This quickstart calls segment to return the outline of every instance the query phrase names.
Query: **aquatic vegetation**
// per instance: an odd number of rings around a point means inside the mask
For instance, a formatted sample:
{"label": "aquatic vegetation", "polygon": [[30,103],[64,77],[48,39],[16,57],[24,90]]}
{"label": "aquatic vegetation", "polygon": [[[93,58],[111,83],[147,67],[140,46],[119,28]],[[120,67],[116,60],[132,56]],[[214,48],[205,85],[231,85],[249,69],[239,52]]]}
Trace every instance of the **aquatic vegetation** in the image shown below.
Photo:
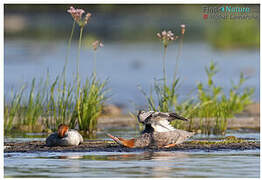
{"label": "aquatic vegetation", "polygon": [[[208,81],[206,86],[201,82],[197,84],[198,94],[197,99],[191,105],[193,109],[195,106],[195,109],[191,114],[191,119],[198,118],[203,119],[200,122],[200,128],[202,133],[209,134],[213,133],[216,134],[225,134],[227,129],[227,119],[233,117],[237,113],[242,112],[247,105],[252,103],[251,97],[252,97],[254,90],[253,88],[244,88],[244,90],[240,91],[240,87],[241,88],[246,79],[242,73],[241,73],[240,77],[239,82],[236,86],[232,81],[232,85],[228,96],[226,92],[224,92],[222,87],[215,84],[213,77],[218,71],[215,63],[211,62],[210,66],[205,68],[206,73],[208,78]],[[211,126],[211,121],[215,121],[214,126]],[[183,111],[183,108],[181,108],[180,111]],[[200,104],[196,106],[195,104]]]}
{"label": "aquatic vegetation", "polygon": [[18,112],[21,106],[21,101],[24,90],[24,85],[19,91],[14,94],[13,99],[12,99],[10,104],[5,104],[4,109],[4,127],[5,131],[10,131],[13,126],[15,117],[17,116],[17,112]]}
{"label": "aquatic vegetation", "polygon": [[[201,133],[208,134],[225,134],[227,129],[227,122],[228,118],[232,118],[236,114],[242,112],[246,106],[252,103],[252,96],[255,89],[246,87],[244,89],[242,86],[246,79],[241,72],[240,77],[238,84],[234,84],[232,81],[232,86],[229,92],[230,93],[226,93],[221,86],[216,85],[212,77],[218,72],[217,67],[215,63],[211,62],[210,66],[205,68],[206,72],[208,78],[207,83],[199,82],[197,86],[197,97],[193,97],[181,103],[177,103],[175,107],[176,112],[182,115],[187,116],[190,120],[189,126],[182,127],[189,130],[197,130],[193,128],[194,120],[200,119],[197,127]],[[176,124],[173,125],[177,126]]]}
{"label": "aquatic vegetation", "polygon": [[[42,78],[38,83],[36,87],[36,79],[33,78],[30,88],[30,92],[28,96],[24,93],[26,87],[24,86],[18,91],[15,94],[12,98],[10,104],[5,103],[4,117],[5,119],[5,132],[11,131],[15,127],[23,125],[28,126],[27,130],[33,130],[37,123],[46,127],[37,130],[40,131],[47,129],[56,130],[59,124],[70,124],[71,129],[78,126],[80,130],[87,131],[91,134],[96,132],[97,124],[97,120],[102,110],[102,107],[107,98],[106,94],[108,90],[104,88],[109,80],[101,81],[97,78],[95,64],[94,66],[93,73],[90,77],[86,77],[86,81],[82,83],[79,74],[79,60],[82,43],[83,30],[86,26],[91,16],[91,13],[87,13],[85,17],[82,17],[85,11],[81,9],[75,9],[74,7],[70,7],[70,9],[66,12],[70,13],[74,20],[68,43],[65,62],[62,73],[58,75],[53,82],[49,82],[50,77],[48,71],[44,84]],[[66,81],[66,74],[69,55],[72,40],[76,27],[76,23],[80,28],[78,46],[78,53],[76,59],[76,75],[75,73],[76,81],[72,83]],[[97,41],[93,44],[95,53],[98,48],[103,46],[102,41]],[[94,65],[96,60],[94,56]]]}
{"label": "aquatic vegetation", "polygon": [[[139,87],[146,100],[148,110],[167,112],[176,112],[190,119],[189,125],[180,121],[173,121],[172,124],[175,128],[184,129],[189,131],[200,130],[199,132],[206,134],[225,134],[227,129],[227,119],[232,117],[237,113],[242,112],[247,105],[253,103],[251,98],[254,92],[253,88],[243,88],[242,86],[246,79],[242,72],[240,75],[240,81],[236,84],[233,83],[228,96],[221,86],[216,85],[212,77],[218,73],[217,65],[213,62],[207,67],[204,68],[208,79],[206,84],[200,81],[197,86],[197,97],[190,97],[182,102],[178,102],[178,95],[177,90],[179,83],[179,78],[177,78],[178,62],[180,54],[177,55],[176,62],[176,66],[173,79],[168,87],[166,76],[165,65],[166,51],[169,41],[180,37],[173,38],[173,34],[169,30],[169,34],[164,31],[163,30],[162,35],[158,32],[158,36],[164,46],[163,71],[163,83],[161,80],[157,81],[155,80],[153,87],[148,95],[144,90]],[[182,48],[183,38],[185,31],[185,25],[181,25],[181,38],[179,49],[179,54]],[[200,119],[197,129],[193,128],[194,121],[196,118]]]}
{"label": "aquatic vegetation", "polygon": [[[65,77],[65,73],[63,72],[61,76],[57,76],[53,83],[51,85],[49,89],[49,93],[46,97],[47,101],[45,105],[46,111],[43,116],[46,127],[50,129],[55,130],[58,126],[60,124],[68,124],[68,122],[70,118],[72,113],[72,109],[74,104],[73,93],[74,88],[71,84],[66,82]],[[47,86],[49,87],[49,83]]]}
{"label": "aquatic vegetation", "polygon": [[164,49],[163,60],[163,72],[164,86],[166,86],[166,56],[168,44],[169,44],[171,40],[172,41],[176,40],[178,37],[173,35],[172,31],[168,30],[170,31],[163,30],[160,35],[160,33],[157,33],[157,36],[160,40],[163,45]]}
{"label": "aquatic vegetation", "polygon": [[35,82],[36,82],[35,77],[32,81],[31,88],[28,99],[28,101],[23,104],[21,108],[22,108],[21,116],[20,117],[23,125],[28,125],[33,126],[37,121],[43,112],[42,106],[43,108],[44,93],[41,93],[40,89],[36,89]]}
{"label": "aquatic vegetation", "polygon": [[[157,35],[161,42],[164,47],[163,64],[163,83],[162,80],[155,80],[154,82],[153,89],[152,87],[149,95],[147,95],[147,94],[144,90],[140,88],[141,93],[142,92],[146,99],[148,105],[147,106],[149,110],[164,112],[170,112],[175,111],[175,106],[176,108],[178,104],[177,100],[178,96],[176,89],[177,90],[179,82],[179,78],[177,78],[178,62],[179,57],[182,50],[183,40],[184,35],[185,31],[185,26],[184,24],[180,26],[181,30],[180,38],[179,36],[174,36],[174,35],[171,31],[165,32],[167,31],[163,31],[162,34],[158,33]],[[176,59],[176,65],[173,79],[170,84],[170,86],[168,85],[166,77],[165,64],[167,49],[170,40],[175,40],[180,39],[179,47],[179,51],[178,55]],[[175,122],[177,128],[180,128],[181,124],[183,124],[183,122]]]}
{"label": "aquatic vegetation", "polygon": [[92,43],[92,47],[94,51],[94,69],[93,67],[94,71],[93,69],[94,74],[96,74],[96,53],[98,49],[104,46],[104,44],[100,41],[97,40]]}
{"label": "aquatic vegetation", "polygon": [[82,35],[84,27],[86,26],[91,16],[91,12],[86,14],[85,18],[82,18],[82,16],[85,11],[81,9],[74,9],[72,6],[68,11],[72,16],[75,22],[77,22],[80,28],[80,31],[78,45],[77,65],[76,94],[76,102],[70,122],[70,127],[73,128],[78,124],[79,129],[90,135],[94,135],[96,131],[97,125],[97,119],[101,113],[103,104],[106,99],[105,92],[106,94],[105,87],[107,81],[101,82],[97,79],[96,74],[96,51],[98,47],[103,47],[102,41],[96,41],[91,45],[93,45],[93,49],[95,53],[94,60],[94,65],[93,74],[90,79],[86,78],[85,84],[81,87],[81,81],[79,75],[79,61],[80,51],[82,44]]}
{"label": "aquatic vegetation", "polygon": [[[95,40],[92,44],[92,48],[94,52],[94,65],[92,75],[85,77],[84,81],[80,79],[79,72],[80,61],[79,62],[82,45],[83,33],[89,22],[92,15],[91,13],[87,13],[82,9],[77,9],[71,7],[67,11],[72,17],[73,21],[72,28],[68,41],[65,63],[61,72],[51,83],[48,72],[45,80],[37,81],[34,77],[30,86],[25,85],[13,95],[10,102],[5,101],[4,118],[4,126],[6,132],[13,130],[16,126],[28,126],[31,130],[39,124],[43,126],[47,131],[52,130],[56,130],[59,124],[69,124],[71,128],[78,127],[81,131],[90,135],[94,135],[97,129],[97,120],[107,99],[108,90],[106,87],[108,80],[101,80],[97,77],[96,68],[96,54],[100,48],[104,46],[100,40]],[[183,23],[180,27],[180,36],[176,35],[170,30],[164,30],[155,36],[160,40],[163,53],[162,63],[163,79],[154,79],[154,83],[149,94],[140,88],[146,100],[148,109],[156,111],[167,112],[174,111],[190,119],[189,124],[179,121],[174,121],[173,125],[177,128],[185,129],[191,131],[195,130],[207,134],[225,134],[227,127],[227,119],[243,111],[248,104],[252,103],[251,99],[254,89],[242,87],[246,79],[242,73],[237,84],[232,83],[232,87],[229,93],[224,92],[223,88],[215,84],[213,78],[218,71],[216,64],[212,62],[205,70],[208,78],[207,82],[199,82],[197,86],[197,96],[189,98],[182,102],[178,102],[179,95],[177,92],[180,83],[180,79],[177,75],[179,70],[178,65],[182,50],[186,27]],[[79,30],[77,55],[75,60],[76,64],[75,78],[75,82],[66,82],[67,68],[72,40],[77,30]],[[179,40],[178,52],[176,55],[176,59],[173,78],[169,81],[166,70],[167,50],[170,44]],[[200,119],[200,122],[195,129],[195,119]],[[24,93],[29,89],[29,94]]]}
{"label": "aquatic vegetation", "polygon": [[[167,48],[170,42],[175,40],[179,38],[179,37],[174,35],[171,30],[167,31],[165,30],[160,33],[157,33],[157,36],[162,44],[164,48],[163,57],[163,65],[162,63],[163,68],[163,82],[161,82],[162,80],[156,80],[155,78],[153,89],[152,87],[150,95],[147,95],[145,91],[141,88],[139,87],[140,91],[142,92],[146,99],[148,104],[148,109],[150,110],[157,111],[166,112],[170,111],[170,106],[176,104],[177,102],[177,97],[176,90],[179,80],[175,75],[170,87],[167,85],[166,70],[166,60]],[[153,97],[155,92],[157,99],[157,106]],[[185,32],[185,25],[183,25],[182,28],[183,36]]]}
{"label": "aquatic vegetation", "polygon": [[102,111],[102,109],[103,105],[107,98],[106,94],[107,92],[105,88],[107,81],[107,80],[100,82],[97,78],[95,74],[92,74],[94,75],[90,79],[87,79],[85,85],[80,90],[80,95],[77,100],[77,104],[75,106],[70,122],[70,127],[75,127],[77,123],[78,125],[80,130],[84,131],[86,133],[91,136],[95,134],[97,129],[97,120]]}
{"label": "aquatic vegetation", "polygon": [[82,15],[86,12],[82,9],[76,9],[72,6],[71,5],[70,9],[67,10],[67,12],[71,14],[75,22],[77,22],[80,27],[84,27],[88,22],[91,16],[91,13],[87,13],[85,17],[83,19]]}
{"label": "aquatic vegetation", "polygon": [[219,144],[227,145],[233,143],[244,143],[251,142],[253,141],[248,141],[244,139],[238,138],[234,136],[228,136],[218,141],[214,141],[202,140],[194,140],[185,142],[185,143],[190,144],[205,145],[221,145]]}

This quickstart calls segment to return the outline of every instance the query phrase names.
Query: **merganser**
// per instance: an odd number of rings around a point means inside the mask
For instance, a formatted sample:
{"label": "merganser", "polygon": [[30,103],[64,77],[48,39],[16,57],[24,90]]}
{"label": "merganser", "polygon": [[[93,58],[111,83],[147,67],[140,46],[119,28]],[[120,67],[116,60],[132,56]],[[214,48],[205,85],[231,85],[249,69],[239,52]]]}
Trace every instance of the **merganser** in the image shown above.
{"label": "merganser", "polygon": [[53,133],[47,137],[46,141],[46,145],[49,146],[76,146],[83,142],[83,138],[80,133],[77,130],[69,129],[68,125],[60,124],[58,128],[58,131]]}
{"label": "merganser", "polygon": [[118,138],[110,134],[106,134],[112,139],[119,144],[125,146],[125,147],[134,148],[138,147],[142,148],[150,146],[156,146],[160,148],[162,147],[166,148],[173,147],[178,144],[180,144],[186,140],[188,138],[194,135],[194,133],[176,129],[170,125],[170,122],[176,119],[183,120],[183,121],[187,121],[189,120],[175,113],[166,113],[150,111],[148,112],[143,111],[139,111],[138,115],[137,116],[139,122],[145,125],[145,129],[143,130],[141,135],[137,138],[135,138],[127,140],[122,138]]}

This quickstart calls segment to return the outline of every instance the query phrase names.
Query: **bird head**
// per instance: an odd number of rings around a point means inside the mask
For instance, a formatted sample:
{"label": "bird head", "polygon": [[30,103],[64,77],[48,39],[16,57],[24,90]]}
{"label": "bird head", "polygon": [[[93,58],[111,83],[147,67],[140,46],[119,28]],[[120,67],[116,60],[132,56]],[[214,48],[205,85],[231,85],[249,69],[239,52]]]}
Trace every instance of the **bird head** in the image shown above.
{"label": "bird head", "polygon": [[152,111],[146,112],[142,110],[139,110],[137,117],[139,122],[141,123],[145,123],[145,121],[148,117],[152,115],[152,113],[155,113]]}
{"label": "bird head", "polygon": [[139,109],[137,116],[138,121],[141,123],[145,122],[144,121],[143,117],[144,111],[140,110]]}
{"label": "bird head", "polygon": [[68,132],[69,128],[67,125],[61,124],[58,126],[58,136],[61,138],[63,138],[67,132]]}

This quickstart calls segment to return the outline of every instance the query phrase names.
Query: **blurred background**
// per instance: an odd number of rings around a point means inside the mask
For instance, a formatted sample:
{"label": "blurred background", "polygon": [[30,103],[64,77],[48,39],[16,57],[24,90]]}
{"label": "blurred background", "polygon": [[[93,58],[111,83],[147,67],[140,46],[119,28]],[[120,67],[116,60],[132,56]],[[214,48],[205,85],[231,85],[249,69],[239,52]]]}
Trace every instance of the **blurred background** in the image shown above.
{"label": "blurred background", "polygon": [[[241,71],[249,78],[244,86],[255,87],[254,101],[259,102],[259,68],[260,22],[259,5],[232,5],[232,7],[251,8],[249,13],[231,13],[232,18],[225,20],[212,11],[221,5],[158,5],[133,5],[101,4],[95,5],[78,4],[73,7],[84,9],[93,14],[84,32],[83,46],[80,56],[80,72],[81,78],[91,75],[94,66],[93,61],[94,53],[91,49],[91,43],[98,39],[103,42],[104,47],[98,50],[96,66],[98,77],[102,79],[109,78],[108,87],[112,96],[109,102],[123,108],[125,112],[132,111],[138,106],[144,106],[147,102],[138,88],[139,85],[148,93],[155,79],[162,78],[162,61],[163,51],[156,34],[164,29],[173,31],[175,35],[180,35],[180,25],[185,23],[186,27],[182,52],[179,59],[178,74],[180,78],[179,96],[181,100],[195,95],[197,82],[206,82],[205,67],[212,61],[217,63],[219,71],[214,78],[216,83],[222,86],[227,93],[231,86],[231,81],[238,82]],[[73,22],[72,16],[66,11],[72,5],[24,4],[4,4],[4,73],[5,77],[4,88],[6,101],[12,96],[12,92],[20,88],[25,84],[29,87],[33,78],[40,79],[46,77],[46,73],[49,72],[51,81],[62,71],[65,61],[67,45]],[[79,29],[78,27],[74,35],[69,57],[69,65],[67,69],[67,79],[73,83],[76,66],[77,44]],[[178,49],[178,41],[171,43],[167,50],[167,73],[170,81],[173,76]],[[204,7],[208,7],[208,12],[204,11]],[[208,13],[208,18],[204,15]]]}

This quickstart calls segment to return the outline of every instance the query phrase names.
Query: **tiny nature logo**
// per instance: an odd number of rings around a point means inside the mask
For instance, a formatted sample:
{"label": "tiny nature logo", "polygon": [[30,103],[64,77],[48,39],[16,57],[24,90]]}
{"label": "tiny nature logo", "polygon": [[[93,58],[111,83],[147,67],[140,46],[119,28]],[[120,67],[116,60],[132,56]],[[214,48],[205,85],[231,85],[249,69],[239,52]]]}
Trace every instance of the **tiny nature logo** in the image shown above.
{"label": "tiny nature logo", "polygon": [[208,14],[203,14],[203,19],[208,19]]}
{"label": "tiny nature logo", "polygon": [[203,19],[233,19],[239,17],[243,19],[248,17],[248,14],[249,16],[251,12],[251,8],[249,7],[244,7],[225,5],[227,6],[203,6]]}

